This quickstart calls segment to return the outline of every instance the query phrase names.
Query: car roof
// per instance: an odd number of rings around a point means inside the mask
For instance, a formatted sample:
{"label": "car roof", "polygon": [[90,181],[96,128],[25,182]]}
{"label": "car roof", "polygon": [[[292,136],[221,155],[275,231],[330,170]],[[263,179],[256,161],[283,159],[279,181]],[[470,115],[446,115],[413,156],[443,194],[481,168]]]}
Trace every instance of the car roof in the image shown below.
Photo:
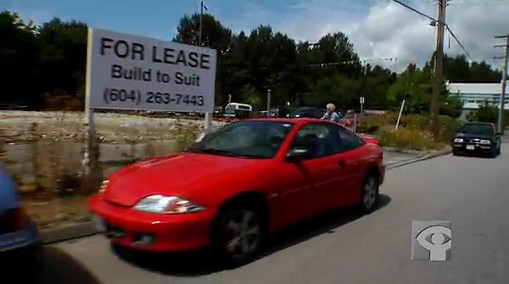
{"label": "car roof", "polygon": [[326,123],[331,121],[314,118],[251,118],[247,119],[241,120],[238,122],[247,121],[264,121],[271,122],[269,121],[278,122],[284,122],[296,124],[302,124],[312,122],[322,122]]}
{"label": "car roof", "polygon": [[492,126],[493,128],[494,124],[493,123],[485,122],[479,122],[473,121],[475,122],[468,122],[463,125],[483,125]]}
{"label": "car roof", "polygon": [[299,107],[294,110],[322,110],[322,108],[310,106],[306,106],[308,107]]}

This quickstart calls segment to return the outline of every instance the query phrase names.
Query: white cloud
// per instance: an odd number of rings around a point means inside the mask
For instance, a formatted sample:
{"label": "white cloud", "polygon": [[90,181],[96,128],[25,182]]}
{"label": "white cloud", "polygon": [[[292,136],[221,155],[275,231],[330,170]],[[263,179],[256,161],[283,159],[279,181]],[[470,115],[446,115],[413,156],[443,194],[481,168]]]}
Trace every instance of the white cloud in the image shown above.
{"label": "white cloud", "polygon": [[[435,45],[435,28],[429,25],[429,20],[393,2],[386,0],[338,0],[334,1],[330,0],[293,0],[296,4],[285,13],[274,13],[259,2],[257,6],[250,6],[250,14],[242,19],[241,28],[249,30],[254,27],[248,23],[260,23],[259,19],[264,23],[270,23],[275,29],[286,33],[296,40],[304,40],[315,41],[327,33],[341,31],[347,34],[350,38],[361,58],[368,59],[370,63],[382,65],[396,71],[401,71],[410,63],[415,63],[421,66],[431,58]],[[495,34],[509,34],[509,0],[452,0],[447,8],[446,22],[463,44],[474,60],[479,61],[484,60],[498,68],[502,63],[491,59],[497,52],[492,45],[503,42],[494,39]],[[436,18],[436,7],[433,0],[416,0],[408,1],[411,6],[431,16]],[[444,51],[450,55],[464,53],[452,37],[449,49],[449,35],[445,34]],[[385,58],[397,58],[397,61],[384,61]]]}

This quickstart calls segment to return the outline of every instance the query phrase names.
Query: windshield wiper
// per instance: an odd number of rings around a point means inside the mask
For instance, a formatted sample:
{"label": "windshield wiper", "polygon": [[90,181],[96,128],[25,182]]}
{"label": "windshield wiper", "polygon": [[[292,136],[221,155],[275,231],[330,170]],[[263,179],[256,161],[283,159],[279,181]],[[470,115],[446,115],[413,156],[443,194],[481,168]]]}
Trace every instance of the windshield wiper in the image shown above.
{"label": "windshield wiper", "polygon": [[191,149],[187,150],[187,152],[200,153],[211,154],[228,155],[226,156],[236,155],[233,153],[225,150],[210,148],[204,148],[200,149]]}

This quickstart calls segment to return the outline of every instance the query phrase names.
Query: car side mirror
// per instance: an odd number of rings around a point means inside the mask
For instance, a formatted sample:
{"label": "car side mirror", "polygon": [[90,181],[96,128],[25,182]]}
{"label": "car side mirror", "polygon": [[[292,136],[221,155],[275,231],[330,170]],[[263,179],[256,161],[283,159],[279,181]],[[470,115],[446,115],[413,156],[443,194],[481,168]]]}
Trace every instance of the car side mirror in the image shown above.
{"label": "car side mirror", "polygon": [[497,136],[501,136],[503,134],[500,132],[496,132],[496,133]]}
{"label": "car side mirror", "polygon": [[288,151],[286,155],[286,160],[289,161],[298,161],[306,158],[309,154],[309,150],[305,148],[301,147],[297,147],[299,148],[293,148]]}

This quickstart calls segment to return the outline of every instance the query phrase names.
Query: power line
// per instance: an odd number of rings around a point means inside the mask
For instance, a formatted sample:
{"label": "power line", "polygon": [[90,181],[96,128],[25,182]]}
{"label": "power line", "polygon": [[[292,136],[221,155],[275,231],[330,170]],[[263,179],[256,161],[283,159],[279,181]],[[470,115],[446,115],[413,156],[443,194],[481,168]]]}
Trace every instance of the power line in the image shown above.
{"label": "power line", "polygon": [[405,7],[406,8],[420,15],[429,19],[434,22],[439,22],[436,19],[408,5],[397,0],[391,0],[394,2]]}
{"label": "power line", "polygon": [[[431,24],[433,25],[437,25],[435,24],[440,23],[440,21],[408,5],[397,0],[391,0],[394,2],[401,5],[410,10],[418,14],[431,20]],[[451,35],[458,44],[469,58],[472,59],[470,55],[464,46],[454,33],[450,28],[447,23],[443,22],[442,23],[447,29]]]}
{"label": "power line", "polygon": [[466,49],[461,42],[456,36],[450,28],[449,25],[445,24],[446,29],[448,30],[451,35],[459,45],[461,48],[465,53],[468,57],[468,58],[472,59],[472,58]]}

